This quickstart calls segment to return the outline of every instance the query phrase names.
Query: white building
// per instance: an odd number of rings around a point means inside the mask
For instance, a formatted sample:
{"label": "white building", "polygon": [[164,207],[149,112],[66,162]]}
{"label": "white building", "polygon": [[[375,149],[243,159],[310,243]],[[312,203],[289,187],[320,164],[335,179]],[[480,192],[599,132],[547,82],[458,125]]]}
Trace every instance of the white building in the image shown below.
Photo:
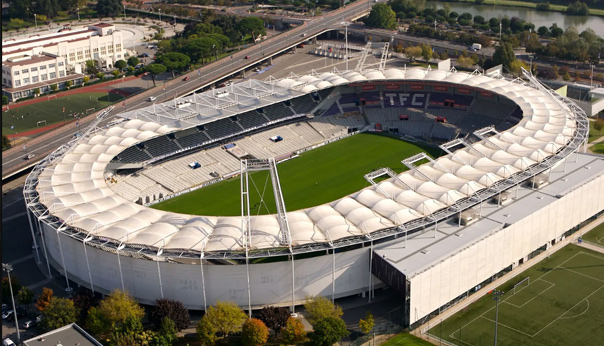
{"label": "white building", "polygon": [[34,89],[39,88],[41,92],[49,91],[49,85],[56,84],[61,88],[68,79],[77,84],[81,83],[86,60],[95,60],[99,66],[111,68],[116,60],[124,59],[122,32],[116,30],[113,24],[100,23],[79,28],[66,27],[58,32],[46,35],[33,35],[27,38],[19,39],[10,39],[2,41],[2,76],[3,94],[8,96],[10,101],[14,101],[20,98],[31,96]]}

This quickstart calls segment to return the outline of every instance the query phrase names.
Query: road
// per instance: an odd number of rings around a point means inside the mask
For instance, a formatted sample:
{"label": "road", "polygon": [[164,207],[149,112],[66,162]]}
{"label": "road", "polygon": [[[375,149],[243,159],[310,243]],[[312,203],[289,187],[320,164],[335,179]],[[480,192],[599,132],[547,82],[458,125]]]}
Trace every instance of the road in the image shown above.
{"label": "road", "polygon": [[[165,83],[135,96],[125,101],[125,107],[117,107],[103,124],[119,113],[136,109],[149,105],[147,99],[151,96],[157,97],[157,102],[162,102],[191,92],[254,65],[328,30],[341,26],[340,23],[357,16],[364,10],[368,9],[371,2],[360,0],[323,16],[318,17],[302,25],[268,39],[234,54],[229,58],[222,59],[182,76],[182,79],[176,79]],[[36,154],[35,159],[40,159],[61,145],[68,142],[77,131],[77,127],[73,125],[69,127],[64,127],[45,136],[41,136],[29,142],[27,148],[27,154]],[[3,154],[2,167],[2,176],[4,177],[34,163],[25,160],[26,152],[20,146]],[[184,81],[184,77],[189,77],[189,81]]]}

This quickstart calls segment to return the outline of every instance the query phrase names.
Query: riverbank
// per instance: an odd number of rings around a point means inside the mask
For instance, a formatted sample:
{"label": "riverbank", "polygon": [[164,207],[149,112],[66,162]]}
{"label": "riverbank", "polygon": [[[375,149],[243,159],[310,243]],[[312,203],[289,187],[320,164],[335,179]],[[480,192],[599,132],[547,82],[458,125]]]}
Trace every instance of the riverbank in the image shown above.
{"label": "riverbank", "polygon": [[[450,2],[455,2],[471,4],[482,5],[494,5],[499,6],[520,7],[531,8],[536,9],[537,3],[509,0],[485,0],[482,4],[478,4],[473,0],[450,0]],[[550,4],[550,12],[563,12],[566,10],[566,6],[553,4]],[[600,9],[595,9],[589,8],[589,15],[600,16],[604,16],[604,10]]]}

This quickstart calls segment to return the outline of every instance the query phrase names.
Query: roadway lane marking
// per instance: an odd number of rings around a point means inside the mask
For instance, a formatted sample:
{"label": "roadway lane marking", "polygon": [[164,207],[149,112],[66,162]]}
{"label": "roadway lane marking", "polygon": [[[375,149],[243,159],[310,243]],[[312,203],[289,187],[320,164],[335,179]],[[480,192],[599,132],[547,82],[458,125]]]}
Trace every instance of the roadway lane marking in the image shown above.
{"label": "roadway lane marking", "polygon": [[2,220],[3,223],[14,219],[17,218],[22,217],[20,216],[26,215],[26,212],[23,212],[16,214],[2,219]]}
{"label": "roadway lane marking", "polygon": [[[28,287],[30,290],[34,290],[37,288],[45,285],[52,282],[53,279],[51,277],[50,279],[46,279],[42,281],[36,283],[28,286]],[[32,256],[33,258],[33,255]]]}

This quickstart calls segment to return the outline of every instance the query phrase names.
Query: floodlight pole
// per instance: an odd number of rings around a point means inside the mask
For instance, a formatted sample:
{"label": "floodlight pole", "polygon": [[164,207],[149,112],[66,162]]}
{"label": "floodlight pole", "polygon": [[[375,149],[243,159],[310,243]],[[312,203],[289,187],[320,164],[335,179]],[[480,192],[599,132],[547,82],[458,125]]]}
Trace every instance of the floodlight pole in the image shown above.
{"label": "floodlight pole", "polygon": [[495,323],[494,342],[494,346],[497,346],[497,338],[498,318],[498,305],[500,298],[503,294],[503,292],[498,290],[495,290],[493,293],[493,298],[496,302],[496,310]]}
{"label": "floodlight pole", "polygon": [[2,263],[2,269],[7,272],[9,283],[10,290],[12,303],[13,307],[13,312],[15,320],[15,326],[17,330],[17,337],[18,343],[20,340],[20,333],[18,323],[18,318],[16,309],[15,304],[11,278],[10,273],[13,269],[11,264],[8,264]]}

